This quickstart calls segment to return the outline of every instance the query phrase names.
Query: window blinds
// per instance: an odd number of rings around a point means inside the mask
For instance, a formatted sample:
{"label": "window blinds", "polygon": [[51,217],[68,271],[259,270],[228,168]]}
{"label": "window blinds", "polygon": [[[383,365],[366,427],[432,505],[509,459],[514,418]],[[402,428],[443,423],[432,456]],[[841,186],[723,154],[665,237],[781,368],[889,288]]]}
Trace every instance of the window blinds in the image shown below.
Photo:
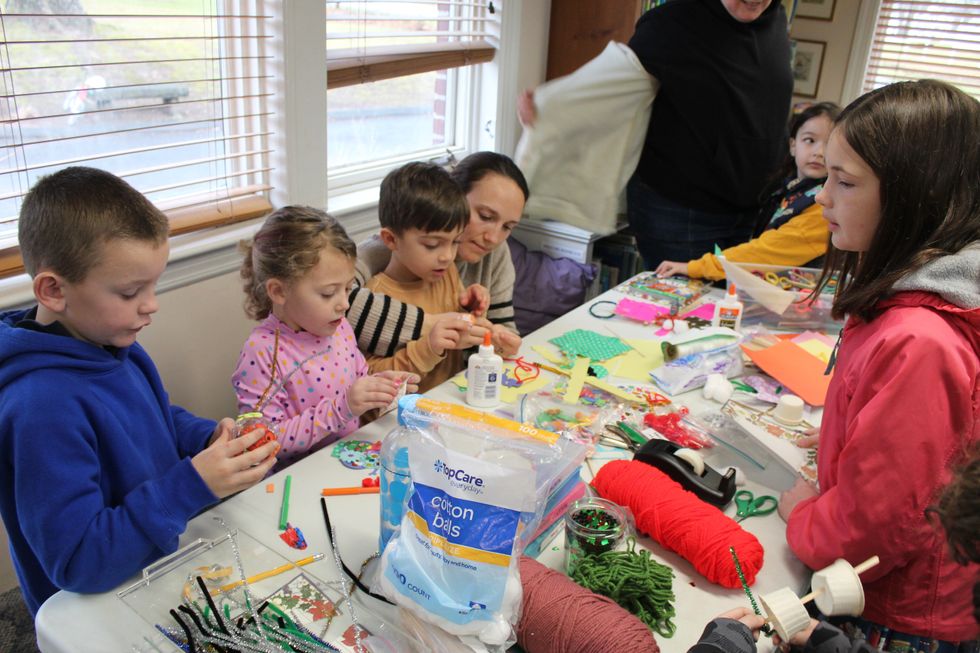
{"label": "window blinds", "polygon": [[[121,176],[172,216],[173,233],[261,214],[268,209],[270,82],[266,69],[270,58],[270,17],[262,9],[263,1],[208,0],[190,5],[194,13],[167,13],[167,3],[128,3],[124,4],[96,0],[50,3],[9,0],[0,12],[0,79],[2,95],[0,111],[0,251],[14,244],[17,215],[22,197],[39,177],[73,165],[99,167]],[[48,13],[38,8],[56,8],[60,13]]]}
{"label": "window blinds", "polygon": [[327,42],[328,89],[485,62],[492,59],[499,41],[501,0],[453,0],[431,1],[393,0],[341,0],[327,2],[326,38]]}
{"label": "window blinds", "polygon": [[980,100],[980,4],[975,0],[932,0],[925,2],[914,0],[881,0],[864,81],[864,92],[897,81],[927,78],[941,79],[957,86]]}

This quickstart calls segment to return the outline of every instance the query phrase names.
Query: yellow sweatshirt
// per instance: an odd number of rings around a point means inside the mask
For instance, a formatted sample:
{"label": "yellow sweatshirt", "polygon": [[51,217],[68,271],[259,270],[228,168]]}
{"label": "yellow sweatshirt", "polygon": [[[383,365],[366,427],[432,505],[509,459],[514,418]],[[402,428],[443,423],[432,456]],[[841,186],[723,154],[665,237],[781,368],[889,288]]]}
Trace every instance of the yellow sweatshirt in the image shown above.
{"label": "yellow sweatshirt", "polygon": [[[373,373],[385,370],[409,371],[420,375],[419,392],[425,392],[455,375],[463,366],[462,352],[458,350],[448,350],[441,355],[437,354],[432,350],[427,337],[419,337],[394,351],[389,357],[366,354],[369,371]],[[427,313],[435,314],[462,310],[459,304],[459,295],[464,290],[457,268],[450,264],[445,276],[432,284],[424,281],[398,282],[382,272],[375,275],[367,282],[366,287],[374,292],[387,295],[402,302],[420,307]]]}
{"label": "yellow sweatshirt", "polygon": [[[829,232],[826,221],[822,215],[822,207],[818,204],[814,204],[801,213],[793,217],[776,229],[770,229],[746,243],[725,249],[722,253],[728,261],[777,265],[796,266],[802,265],[822,256],[826,253]],[[706,278],[712,280],[719,280],[725,278],[725,273],[718,258],[713,253],[707,253],[699,259],[688,261],[688,276],[692,278]]]}

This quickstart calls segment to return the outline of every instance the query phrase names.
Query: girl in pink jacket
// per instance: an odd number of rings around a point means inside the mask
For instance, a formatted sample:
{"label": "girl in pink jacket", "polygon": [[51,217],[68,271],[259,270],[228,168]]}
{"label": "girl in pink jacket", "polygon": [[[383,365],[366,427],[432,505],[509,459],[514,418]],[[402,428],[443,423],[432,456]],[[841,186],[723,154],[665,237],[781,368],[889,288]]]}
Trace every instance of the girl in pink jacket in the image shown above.
{"label": "girl in pink jacket", "polygon": [[862,619],[852,620],[873,646],[886,651],[920,650],[943,653],[974,649],[978,630],[970,600],[978,567],[957,565],[942,532],[927,512],[973,443],[980,439],[980,147],[980,102],[946,83],[925,80],[889,85],[866,94],[847,107],[837,121],[825,151],[830,177],[816,198],[828,223],[832,244],[824,269],[823,284],[832,271],[840,275],[834,306],[835,317],[849,316],[841,335],[822,422],[818,458],[820,493],[802,481],[782,496],[779,511],[786,518],[789,547],[810,567],[819,570],[841,557],[855,564],[877,554],[882,562],[862,576],[867,602]]}

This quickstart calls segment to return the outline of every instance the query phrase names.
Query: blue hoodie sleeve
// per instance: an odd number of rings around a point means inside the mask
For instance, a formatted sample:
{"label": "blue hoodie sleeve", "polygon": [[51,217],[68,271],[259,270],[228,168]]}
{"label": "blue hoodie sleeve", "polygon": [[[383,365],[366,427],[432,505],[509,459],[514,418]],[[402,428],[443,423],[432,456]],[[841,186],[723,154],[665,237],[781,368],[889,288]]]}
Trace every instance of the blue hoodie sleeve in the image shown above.
{"label": "blue hoodie sleeve", "polygon": [[[41,372],[24,392],[18,393],[18,409],[7,413],[11,422],[5,449],[12,457],[14,499],[19,526],[45,575],[60,588],[80,592],[98,592],[112,589],[153,560],[175,550],[189,519],[217,500],[194,469],[188,457],[177,454],[177,435],[155,401],[129,403],[126,410],[92,401],[82,384],[72,386]],[[173,423],[200,442],[206,420],[198,420],[192,427],[190,414],[180,410]]]}
{"label": "blue hoodie sleeve", "polygon": [[193,457],[205,448],[216,427],[216,422],[212,420],[198,417],[179,406],[170,404],[170,411],[176,433],[178,450],[181,456]]}

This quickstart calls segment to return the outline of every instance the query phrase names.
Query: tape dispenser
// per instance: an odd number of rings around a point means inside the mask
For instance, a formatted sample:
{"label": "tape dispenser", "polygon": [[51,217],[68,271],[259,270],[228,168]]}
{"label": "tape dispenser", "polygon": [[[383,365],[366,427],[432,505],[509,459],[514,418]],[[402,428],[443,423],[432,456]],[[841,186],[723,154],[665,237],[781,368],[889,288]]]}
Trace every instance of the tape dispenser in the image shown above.
{"label": "tape dispenser", "polygon": [[720,507],[727,505],[732,499],[736,490],[735,469],[729,469],[724,476],[706,464],[699,452],[691,449],[683,448],[671,441],[655,439],[647,442],[635,453],[634,459],[653,466],[666,474],[672,479],[707,503]]}

